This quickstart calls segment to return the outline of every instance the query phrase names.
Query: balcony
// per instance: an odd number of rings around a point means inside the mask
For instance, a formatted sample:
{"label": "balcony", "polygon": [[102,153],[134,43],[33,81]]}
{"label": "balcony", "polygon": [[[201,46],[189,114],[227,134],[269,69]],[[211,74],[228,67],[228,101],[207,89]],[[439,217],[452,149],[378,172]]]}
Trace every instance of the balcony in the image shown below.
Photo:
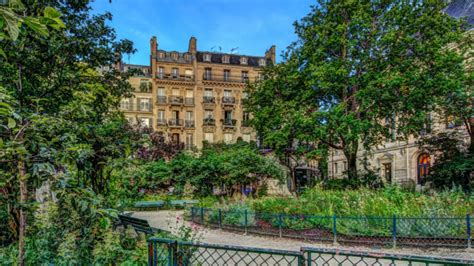
{"label": "balcony", "polygon": [[160,105],[166,105],[167,101],[166,96],[157,96],[157,100],[156,103]]}
{"label": "balcony", "polygon": [[205,118],[203,121],[203,125],[206,126],[215,126],[215,119],[213,118]]}
{"label": "balcony", "polygon": [[185,128],[194,128],[195,126],[194,120],[185,120]]}
{"label": "balcony", "polygon": [[222,99],[222,104],[229,105],[234,105],[236,101],[235,98],[236,97],[224,96]]}
{"label": "balcony", "polygon": [[221,119],[224,128],[234,128],[236,125],[236,120],[234,119],[223,119],[222,121]]}
{"label": "balcony", "polygon": [[169,96],[169,104],[174,105],[182,105],[184,102],[184,100],[182,96]]}
{"label": "balcony", "polygon": [[210,103],[214,104],[215,102],[215,97],[211,96],[204,96],[203,99],[203,103]]}
{"label": "balcony", "polygon": [[187,75],[171,74],[157,73],[156,78],[162,80],[168,80],[185,81],[194,81],[194,75]]}
{"label": "balcony", "polygon": [[121,111],[141,112],[144,112],[148,113],[152,112],[152,108],[151,105],[141,105],[133,104],[130,104],[126,105],[121,105],[120,108]]}
{"label": "balcony", "polygon": [[248,120],[242,120],[241,122],[241,126],[244,127],[250,127],[250,121]]}
{"label": "balcony", "polygon": [[187,96],[184,100],[184,105],[189,106],[194,106],[194,98],[188,97]]}
{"label": "balcony", "polygon": [[157,126],[167,126],[167,122],[166,119],[158,119],[157,122]]}
{"label": "balcony", "polygon": [[249,80],[249,78],[244,76],[245,77],[240,76],[224,75],[218,75],[206,73],[204,73],[203,76],[203,80],[206,81],[228,82],[231,83],[247,83]]}
{"label": "balcony", "polygon": [[182,127],[183,125],[183,120],[181,119],[170,119],[168,122],[168,126],[171,127]]}

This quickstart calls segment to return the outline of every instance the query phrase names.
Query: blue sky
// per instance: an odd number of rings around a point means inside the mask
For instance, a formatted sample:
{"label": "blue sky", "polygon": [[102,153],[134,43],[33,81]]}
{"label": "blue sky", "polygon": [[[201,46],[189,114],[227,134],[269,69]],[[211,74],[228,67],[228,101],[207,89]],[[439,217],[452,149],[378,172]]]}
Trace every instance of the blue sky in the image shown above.
{"label": "blue sky", "polygon": [[237,53],[251,55],[262,55],[274,43],[277,47],[278,60],[280,60],[280,54],[295,38],[293,22],[306,15],[315,1],[305,0],[113,0],[111,4],[106,0],[96,0],[92,5],[94,12],[99,14],[107,10],[113,14],[111,25],[116,29],[118,37],[132,40],[138,52],[128,58],[124,58],[125,62],[135,64],[149,64],[149,41],[152,36],[157,36],[159,49],[182,51],[187,51],[188,43],[190,36],[196,36],[198,50],[205,50],[210,51],[213,47],[216,52],[220,46],[223,52],[229,52],[233,48],[238,47]]}

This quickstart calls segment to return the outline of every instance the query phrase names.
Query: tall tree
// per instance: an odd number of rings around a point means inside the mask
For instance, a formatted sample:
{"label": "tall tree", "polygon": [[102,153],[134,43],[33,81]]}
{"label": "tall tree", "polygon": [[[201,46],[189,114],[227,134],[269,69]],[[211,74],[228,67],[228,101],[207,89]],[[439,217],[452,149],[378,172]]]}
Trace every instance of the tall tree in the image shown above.
{"label": "tall tree", "polygon": [[[298,117],[294,120],[309,139],[316,143],[321,142],[333,149],[341,150],[347,159],[349,178],[357,178],[357,153],[363,147],[369,150],[371,146],[380,143],[387,138],[405,139],[411,134],[417,134],[425,122],[427,113],[433,110],[437,96],[445,95],[454,86],[459,86],[464,78],[460,73],[462,69],[462,58],[458,52],[445,48],[448,44],[458,42],[463,31],[461,22],[444,14],[445,2],[441,0],[427,1],[358,1],[320,0],[306,17],[295,23],[295,31],[299,39],[289,47],[288,56],[283,64],[291,66],[289,72],[278,74],[285,76],[276,80],[283,83],[275,86],[274,93],[268,92],[268,98],[251,102],[257,114],[266,110],[262,106],[275,104],[282,110],[288,110]],[[256,86],[255,91],[265,90],[268,84],[276,81],[266,80]],[[299,86],[284,86],[288,78],[297,79]],[[286,97],[279,97],[283,92]]]}
{"label": "tall tree", "polygon": [[[19,239],[19,263],[24,265],[24,252],[26,224],[26,216],[33,214],[30,193],[46,179],[56,181],[61,178],[64,183],[82,188],[92,187],[96,192],[106,191],[108,179],[107,163],[116,158],[126,156],[128,149],[125,127],[126,123],[121,114],[116,111],[121,97],[128,94],[131,89],[125,76],[115,71],[113,66],[118,54],[134,51],[130,41],[117,41],[114,30],[106,25],[112,15],[90,15],[89,1],[30,1],[25,6],[19,1],[12,1],[10,8],[1,7],[0,25],[7,30],[1,35],[0,80],[0,117],[2,125],[0,129],[1,178],[2,206],[8,206],[10,228],[15,238]],[[111,70],[97,73],[98,67],[107,67]]]}

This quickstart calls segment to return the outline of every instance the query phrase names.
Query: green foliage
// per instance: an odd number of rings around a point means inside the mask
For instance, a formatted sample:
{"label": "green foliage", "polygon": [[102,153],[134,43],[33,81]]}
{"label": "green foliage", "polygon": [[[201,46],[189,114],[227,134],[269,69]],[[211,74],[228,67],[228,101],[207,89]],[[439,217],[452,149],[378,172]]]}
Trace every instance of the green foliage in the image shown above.
{"label": "green foliage", "polygon": [[254,116],[253,124],[258,131],[262,132],[264,143],[283,154],[296,145],[300,147],[310,143],[317,149],[323,144],[330,148],[341,150],[346,158],[348,167],[347,175],[351,178],[357,178],[357,154],[362,143],[366,149],[389,138],[405,139],[412,134],[417,135],[422,128],[429,112],[433,111],[435,106],[451,92],[465,90],[466,78],[462,54],[454,49],[447,49],[448,45],[460,43],[464,32],[463,21],[448,16],[444,11],[446,0],[426,1],[320,1],[314,5],[310,13],[295,24],[295,29],[298,39],[288,50],[282,64],[270,67],[265,73],[265,80],[250,87],[248,105]]}
{"label": "green foliage", "polygon": [[213,194],[213,188],[226,188],[222,191],[228,195],[239,192],[242,185],[251,185],[259,186],[269,177],[282,180],[284,173],[278,164],[270,158],[261,155],[255,146],[241,142],[233,145],[218,144],[206,146],[199,155],[185,153],[181,153],[168,162],[163,160],[133,164],[117,173],[118,186],[117,193],[134,197],[140,197],[137,191],[141,189],[151,192],[167,193],[173,187],[172,194],[177,195],[190,194],[189,190],[192,190],[192,195],[196,197],[203,197]]}

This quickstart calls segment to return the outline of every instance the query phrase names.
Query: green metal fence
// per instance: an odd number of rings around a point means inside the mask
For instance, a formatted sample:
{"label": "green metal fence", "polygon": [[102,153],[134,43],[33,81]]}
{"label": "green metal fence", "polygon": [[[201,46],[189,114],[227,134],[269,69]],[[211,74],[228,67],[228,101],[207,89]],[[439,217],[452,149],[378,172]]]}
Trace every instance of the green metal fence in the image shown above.
{"label": "green metal fence", "polygon": [[466,248],[470,248],[472,240],[471,235],[471,227],[474,218],[469,215],[462,217],[400,217],[396,216],[388,217],[365,217],[298,215],[280,214],[250,211],[234,211],[191,207],[191,217],[193,222],[206,226],[242,232],[317,241],[323,242],[354,245],[359,244],[383,247],[395,247],[400,246]]}
{"label": "green metal fence", "polygon": [[298,251],[293,251],[242,247],[238,246],[216,245],[186,242],[157,238],[149,238],[149,266],[162,265],[174,266],[189,265],[292,265],[298,266],[325,265],[339,265],[343,266],[358,265],[456,265],[474,265],[474,260],[451,259],[445,258],[379,253],[357,252],[345,250],[312,248],[303,247]]}

